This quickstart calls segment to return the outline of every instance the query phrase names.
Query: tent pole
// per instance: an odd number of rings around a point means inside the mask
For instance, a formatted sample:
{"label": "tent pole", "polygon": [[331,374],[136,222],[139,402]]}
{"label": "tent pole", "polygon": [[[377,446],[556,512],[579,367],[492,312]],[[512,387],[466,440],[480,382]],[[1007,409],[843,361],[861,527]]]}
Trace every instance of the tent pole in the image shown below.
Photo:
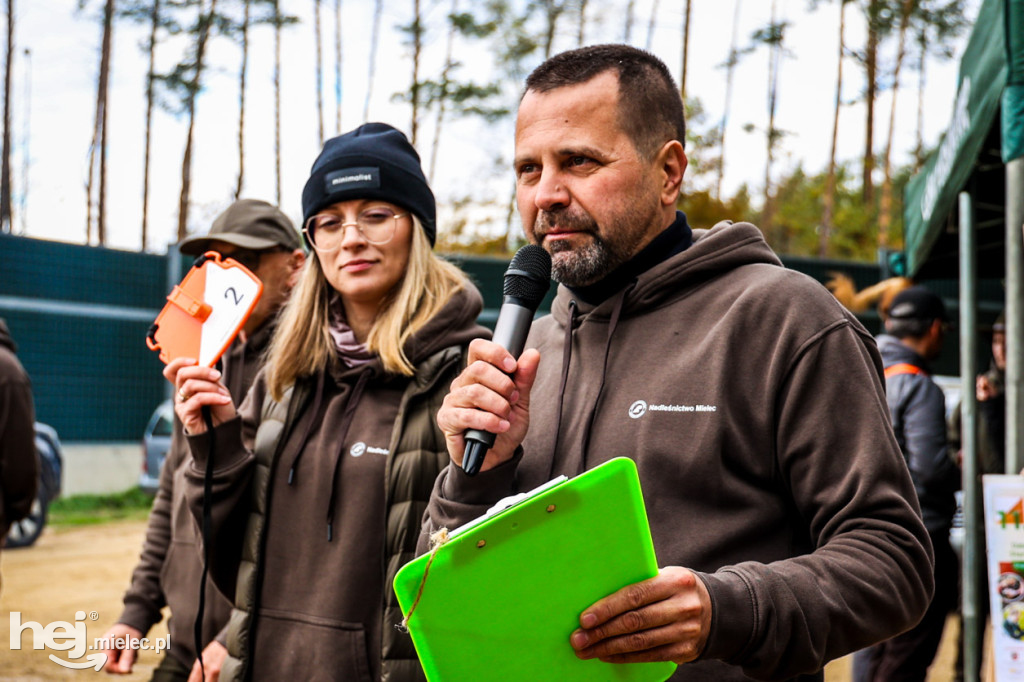
{"label": "tent pole", "polygon": [[975,377],[977,373],[977,296],[976,237],[973,218],[972,196],[965,191],[959,194],[959,244],[960,298],[959,342],[960,346],[962,475],[964,540],[962,560],[962,578],[963,678],[965,682],[977,682],[979,678],[982,631],[979,604],[979,587],[982,574],[978,559],[984,555],[981,548],[980,479],[978,473]]}
{"label": "tent pole", "polygon": [[1005,314],[1007,329],[1006,407],[1006,463],[1006,473],[1013,474],[1020,472],[1024,463],[1024,446],[1021,429],[1024,419],[1024,396],[1021,391],[1024,384],[1024,308],[1024,274],[1021,269],[1024,258],[1024,179],[1024,158],[1017,158],[1006,164],[1006,303]]}

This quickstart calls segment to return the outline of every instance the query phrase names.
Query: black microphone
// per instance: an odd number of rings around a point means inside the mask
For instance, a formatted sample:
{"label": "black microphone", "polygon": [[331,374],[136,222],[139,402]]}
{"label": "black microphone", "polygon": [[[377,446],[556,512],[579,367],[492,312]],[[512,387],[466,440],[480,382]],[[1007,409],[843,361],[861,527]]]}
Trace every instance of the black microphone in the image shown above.
{"label": "black microphone", "polygon": [[[550,287],[551,257],[541,246],[528,244],[517,251],[504,275],[503,298],[492,340],[509,351],[516,360],[524,349],[527,336],[537,309]],[[487,451],[494,445],[495,434],[470,428],[465,434],[466,446],[462,465],[466,475],[475,476],[479,471]]]}

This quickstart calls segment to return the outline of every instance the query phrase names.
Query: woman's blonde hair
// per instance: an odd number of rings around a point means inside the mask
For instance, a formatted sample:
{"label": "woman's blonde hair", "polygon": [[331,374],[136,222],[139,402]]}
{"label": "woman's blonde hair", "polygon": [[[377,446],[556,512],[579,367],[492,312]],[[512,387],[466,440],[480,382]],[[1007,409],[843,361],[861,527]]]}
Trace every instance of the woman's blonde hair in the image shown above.
{"label": "woman's blonde hair", "polygon": [[[407,341],[443,308],[454,294],[466,286],[468,280],[461,270],[435,255],[418,218],[410,214],[413,221],[409,259],[404,276],[384,298],[365,342],[369,351],[377,355],[384,370],[389,373],[411,376],[415,369],[403,350]],[[315,254],[307,260],[300,280],[281,314],[279,324],[269,348],[266,366],[269,392],[275,400],[280,400],[285,392],[298,378],[312,375],[337,361],[334,343],[330,334],[330,301],[334,292],[327,280]]]}

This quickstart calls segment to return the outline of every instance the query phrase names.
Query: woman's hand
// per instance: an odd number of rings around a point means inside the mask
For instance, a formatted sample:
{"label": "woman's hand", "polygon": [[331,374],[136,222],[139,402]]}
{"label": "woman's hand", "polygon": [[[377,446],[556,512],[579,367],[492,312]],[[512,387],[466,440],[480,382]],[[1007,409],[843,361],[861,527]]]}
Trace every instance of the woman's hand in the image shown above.
{"label": "woman's hand", "polygon": [[194,435],[203,433],[208,429],[202,415],[202,406],[210,406],[213,424],[216,426],[235,417],[236,413],[232,398],[228,390],[220,380],[222,375],[218,370],[197,365],[195,359],[187,358],[177,358],[165,366],[162,375],[175,386],[174,404],[176,413],[188,434]]}

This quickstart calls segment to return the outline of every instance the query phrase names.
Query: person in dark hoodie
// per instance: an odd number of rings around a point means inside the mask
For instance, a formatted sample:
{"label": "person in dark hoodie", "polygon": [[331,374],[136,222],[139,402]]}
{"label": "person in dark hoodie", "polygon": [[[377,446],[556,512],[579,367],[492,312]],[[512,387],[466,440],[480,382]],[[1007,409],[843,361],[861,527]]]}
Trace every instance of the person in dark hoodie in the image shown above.
{"label": "person in dark hoodie", "polygon": [[[880,359],[872,336],[819,283],[782,265],[753,224],[722,222],[709,229],[692,229],[676,207],[685,168],[683,106],[666,65],[651,54],[625,45],[589,46],[554,56],[529,75],[518,112],[514,161],[519,211],[527,237],[550,252],[558,288],[551,315],[536,321],[518,362],[493,342],[474,341],[468,362],[438,414],[452,461],[434,485],[419,551],[429,549],[428,532],[457,528],[509,493],[531,489],[559,474],[572,476],[620,455],[631,456],[637,463],[660,570],[659,576],[601,598],[580,613],[579,628],[565,637],[579,658],[614,662],[673,661],[680,664],[673,680],[820,679],[826,662],[910,628],[923,614],[932,592],[929,537],[920,519],[912,482],[888,421]],[[498,434],[478,474],[470,478],[460,467],[468,427]]]}
{"label": "person in dark hoodie", "polygon": [[854,679],[858,682],[923,681],[938,649],[948,613],[957,607],[959,574],[957,558],[950,544],[949,535],[956,504],[954,494],[960,486],[960,471],[949,455],[944,393],[931,378],[929,363],[940,356],[948,320],[942,299],[920,284],[904,290],[893,299],[885,325],[886,333],[877,338],[885,370],[886,394],[894,432],[908,465],[922,514],[934,551],[934,596],[920,623],[907,632],[856,654],[854,658]]}
{"label": "person in dark hoodie", "polygon": [[[115,625],[103,636],[107,643],[105,670],[110,673],[131,673],[138,651],[119,643],[144,637],[151,627],[162,619],[162,608],[168,606],[172,615],[167,625],[172,644],[153,674],[152,682],[201,682],[193,633],[198,604],[202,570],[197,528],[186,501],[184,477],[191,460],[180,423],[175,419],[171,445],[163,466],[148,523],[144,545],[124,598],[124,608]],[[306,257],[300,237],[289,218],[279,208],[259,199],[237,199],[214,220],[208,233],[185,239],[178,247],[182,254],[195,257],[211,250],[239,262],[255,274],[263,284],[263,293],[236,338],[217,365],[233,398],[242,401],[254,381],[271,338],[280,311],[296,283]],[[201,641],[207,678],[217,675],[227,654],[226,633],[232,603],[207,579]]]}
{"label": "person in dark hoodie", "polygon": [[[176,411],[187,431],[194,461],[186,476],[193,515],[202,520],[203,477],[211,450],[214,454],[210,570],[221,591],[236,598],[227,639],[230,656],[221,671],[224,680],[418,680],[424,677],[410,639],[395,629],[402,617],[390,584],[399,567],[414,556],[420,525],[433,482],[449,458],[434,417],[452,380],[461,371],[468,342],[489,333],[475,323],[483,298],[458,268],[434,256],[435,202],[415,151],[402,132],[382,123],[370,123],[326,142],[303,191],[304,234],[315,252],[282,315],[263,370],[237,413],[217,372],[184,360],[167,365],[164,375],[176,385]],[[208,434],[200,409],[210,405],[214,430]]]}
{"label": "person in dark hoodie", "polygon": [[30,380],[16,355],[17,347],[4,320],[0,317],[0,549],[3,545],[11,524],[27,516],[36,497],[39,474],[39,464],[35,450],[34,405]]}
{"label": "person in dark hoodie", "polygon": [[[988,369],[976,377],[976,394],[978,414],[978,453],[980,474],[1005,474],[1005,396],[1006,340],[1005,312],[1000,312],[991,329],[991,360]],[[962,466],[962,433],[962,403],[957,405],[948,422],[947,431],[951,452],[956,459],[958,466]]]}

